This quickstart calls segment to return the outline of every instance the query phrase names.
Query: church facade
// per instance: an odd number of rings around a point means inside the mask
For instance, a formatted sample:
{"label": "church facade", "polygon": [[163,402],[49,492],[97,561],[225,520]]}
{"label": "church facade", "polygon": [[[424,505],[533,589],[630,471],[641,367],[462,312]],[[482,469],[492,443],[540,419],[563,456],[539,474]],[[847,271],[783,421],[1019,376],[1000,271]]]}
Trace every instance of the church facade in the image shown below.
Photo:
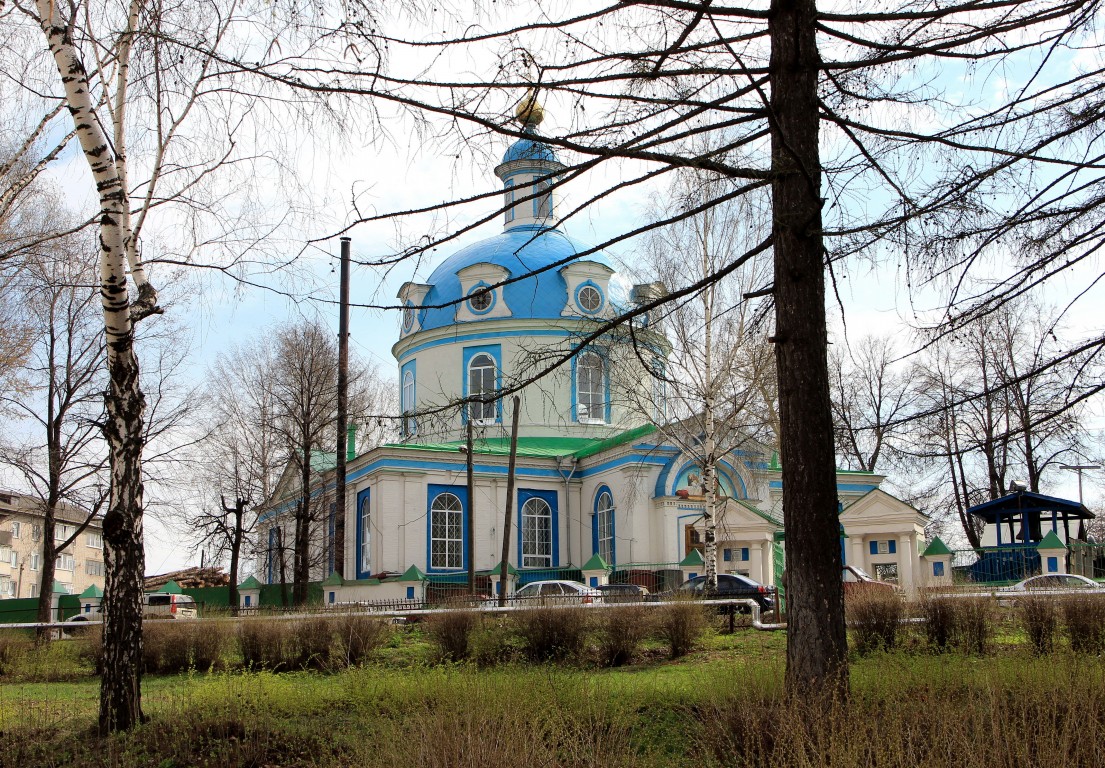
{"label": "church facade", "polygon": [[[664,294],[661,284],[626,284],[603,254],[567,236],[557,224],[557,194],[550,180],[564,169],[552,148],[536,137],[541,108],[530,101],[518,114],[527,135],[510,147],[494,171],[504,184],[503,232],[464,248],[441,263],[424,283],[407,282],[398,293],[403,306],[399,337],[392,350],[398,366],[402,413],[401,439],[348,460],[344,573],[333,574],[333,521],[320,527],[315,577],[326,580],[326,593],[338,602],[420,596],[427,590],[464,581],[471,564],[489,593],[502,560],[512,395],[518,395],[519,441],[508,535],[512,588],[539,578],[583,578],[601,569],[604,577],[668,589],[688,574],[701,547],[703,502],[698,462],[663,436],[663,392],[648,369],[662,370],[671,349],[660,328],[643,312],[628,331],[606,328],[605,321]],[[778,461],[769,449],[749,439],[719,461],[718,572],[742,573],[764,584],[775,583],[782,568],[782,480]],[[837,479],[848,543],[841,546],[847,562],[897,578],[905,588],[920,582],[925,517],[879,489],[882,475],[841,471]],[[284,487],[261,517],[262,547],[258,578],[271,583],[279,579],[273,544],[281,540],[297,490]],[[470,424],[474,435],[472,494],[467,490],[465,436]]]}

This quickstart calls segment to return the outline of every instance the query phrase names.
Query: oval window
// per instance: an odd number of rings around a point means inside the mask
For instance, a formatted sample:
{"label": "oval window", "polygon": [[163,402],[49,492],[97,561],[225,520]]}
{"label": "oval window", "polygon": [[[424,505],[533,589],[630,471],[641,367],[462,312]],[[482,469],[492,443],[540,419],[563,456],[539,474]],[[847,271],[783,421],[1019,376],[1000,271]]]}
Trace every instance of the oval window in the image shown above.
{"label": "oval window", "polygon": [[491,291],[487,289],[481,289],[471,294],[469,298],[469,305],[474,312],[485,312],[491,307],[493,298]]}

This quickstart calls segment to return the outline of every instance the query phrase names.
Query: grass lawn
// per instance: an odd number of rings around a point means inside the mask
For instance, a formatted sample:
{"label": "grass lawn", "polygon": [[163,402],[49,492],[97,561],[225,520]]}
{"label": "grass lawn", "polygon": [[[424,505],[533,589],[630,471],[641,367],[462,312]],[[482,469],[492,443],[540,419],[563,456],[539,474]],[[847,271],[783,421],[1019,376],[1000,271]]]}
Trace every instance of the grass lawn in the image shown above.
{"label": "grass lawn", "polygon": [[127,734],[102,740],[94,736],[99,682],[73,645],[64,641],[0,675],[0,766],[437,766],[455,768],[462,766],[872,766],[1105,766],[1105,665],[1102,658],[1061,651],[1041,657],[1015,642],[983,658],[953,652],[938,654],[919,646],[852,659],[852,694],[846,709],[828,710],[781,697],[786,635],[742,630],[730,636],[709,629],[691,655],[672,661],[654,641],[646,641],[635,664],[615,669],[588,666],[509,664],[482,669],[467,663],[439,663],[434,648],[417,629],[398,633],[366,665],[337,672],[198,672],[144,677],[143,703],[149,722]]}

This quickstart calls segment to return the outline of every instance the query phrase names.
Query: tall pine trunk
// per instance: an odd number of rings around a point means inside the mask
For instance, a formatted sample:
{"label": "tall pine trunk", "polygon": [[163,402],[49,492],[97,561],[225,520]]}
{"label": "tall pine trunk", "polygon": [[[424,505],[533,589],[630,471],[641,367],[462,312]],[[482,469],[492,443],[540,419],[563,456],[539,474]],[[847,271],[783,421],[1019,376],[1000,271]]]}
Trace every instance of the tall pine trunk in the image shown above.
{"label": "tall pine trunk", "polygon": [[786,683],[791,693],[844,696],[847,684],[847,663],[833,431],[828,373],[820,183],[818,75],[820,61],[815,37],[816,9],[814,0],[772,0],[769,18],[773,192],[774,295],[776,310],[776,352],[781,430],[780,441],[788,571],[788,626]]}

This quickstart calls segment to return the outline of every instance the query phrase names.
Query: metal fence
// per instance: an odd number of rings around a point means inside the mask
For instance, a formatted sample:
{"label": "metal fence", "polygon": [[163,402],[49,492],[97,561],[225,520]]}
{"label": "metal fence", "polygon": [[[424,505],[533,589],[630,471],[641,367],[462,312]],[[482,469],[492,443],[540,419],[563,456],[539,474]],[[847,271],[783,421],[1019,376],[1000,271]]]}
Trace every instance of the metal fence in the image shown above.
{"label": "metal fence", "polygon": [[[1042,562],[1036,543],[1025,545],[1012,545],[974,549],[953,550],[952,569],[953,583],[959,585],[993,585],[998,586],[1017,582],[1042,572]],[[1096,579],[1105,579],[1105,544],[1075,542],[1069,546],[1065,562],[1066,572]]]}

